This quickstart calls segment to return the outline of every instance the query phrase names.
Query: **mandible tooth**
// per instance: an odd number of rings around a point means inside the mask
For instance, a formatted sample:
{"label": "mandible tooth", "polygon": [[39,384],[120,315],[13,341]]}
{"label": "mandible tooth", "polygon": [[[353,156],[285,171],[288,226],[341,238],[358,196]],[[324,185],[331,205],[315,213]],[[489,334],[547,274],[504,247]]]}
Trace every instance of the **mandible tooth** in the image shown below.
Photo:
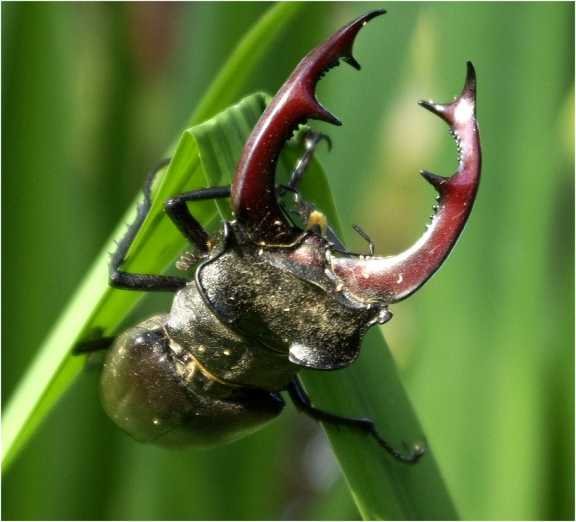
{"label": "mandible tooth", "polygon": [[420,173],[424,178],[440,192],[443,190],[443,186],[449,181],[449,178],[441,176],[425,170],[421,170]]}
{"label": "mandible tooth", "polygon": [[344,56],[342,59],[348,64],[354,68],[354,69],[359,70],[361,69],[361,66],[359,62],[351,55],[347,56]]}

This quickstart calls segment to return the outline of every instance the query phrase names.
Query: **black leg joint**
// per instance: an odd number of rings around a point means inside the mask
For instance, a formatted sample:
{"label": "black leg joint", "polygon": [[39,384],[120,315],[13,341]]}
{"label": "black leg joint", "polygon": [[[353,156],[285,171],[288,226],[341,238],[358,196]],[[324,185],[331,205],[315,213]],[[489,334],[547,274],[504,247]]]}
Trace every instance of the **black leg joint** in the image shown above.
{"label": "black leg joint", "polygon": [[170,276],[147,274],[130,273],[120,270],[128,252],[148,214],[152,204],[151,191],[152,185],[156,175],[169,163],[169,158],[161,162],[148,175],[144,188],[144,201],[139,205],[135,221],[129,226],[126,233],[119,242],[116,250],[110,259],[110,268],[109,283],[111,287],[121,289],[147,291],[176,291],[184,287],[187,283],[186,279]]}
{"label": "black leg joint", "polygon": [[177,195],[171,198],[165,204],[165,211],[180,231],[190,242],[196,246],[201,254],[207,254],[210,247],[208,234],[196,219],[192,215],[187,206],[187,202],[215,199],[230,197],[230,187],[211,187]]}
{"label": "black leg joint", "polygon": [[185,200],[177,196],[168,200],[165,205],[165,211],[183,235],[185,237],[196,246],[201,254],[207,253],[209,249],[209,237],[207,233],[199,223],[193,218],[188,209]]}
{"label": "black leg joint", "polygon": [[91,353],[108,349],[116,339],[115,337],[103,337],[99,338],[81,342],[75,345],[72,351],[72,355],[79,355]]}
{"label": "black leg joint", "polygon": [[185,287],[188,282],[186,279],[174,276],[168,276],[148,274],[129,273],[117,270],[112,270],[109,279],[109,284],[112,288],[128,290],[145,291],[160,291],[175,292]]}
{"label": "black leg joint", "polygon": [[338,427],[342,426],[362,431],[373,438],[381,447],[397,460],[409,464],[415,464],[425,452],[425,448],[420,445],[415,445],[414,448],[406,453],[402,453],[397,450],[379,434],[374,423],[371,419],[350,417],[342,416],[313,407],[310,400],[296,377],[289,385],[287,390],[296,408],[316,420]]}

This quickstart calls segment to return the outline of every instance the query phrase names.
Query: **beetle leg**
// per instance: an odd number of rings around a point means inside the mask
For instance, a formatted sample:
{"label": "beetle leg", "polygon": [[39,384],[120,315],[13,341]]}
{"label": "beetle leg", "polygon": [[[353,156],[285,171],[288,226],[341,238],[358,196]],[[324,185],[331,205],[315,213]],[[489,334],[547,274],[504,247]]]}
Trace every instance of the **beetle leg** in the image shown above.
{"label": "beetle leg", "polygon": [[279,198],[291,192],[293,196],[292,201],[295,212],[304,224],[304,228],[308,231],[314,231],[323,236],[337,249],[345,252],[345,247],[332,228],[328,226],[326,218],[324,214],[316,209],[314,205],[304,199],[300,192],[300,184],[313,157],[317,148],[322,141],[325,141],[330,151],[332,145],[332,141],[328,135],[314,131],[307,131],[303,137],[304,153],[299,158],[294,169],[290,175],[290,179],[287,185],[279,185],[276,190]]}
{"label": "beetle leg", "polygon": [[316,209],[312,204],[304,200],[300,193],[300,184],[313,157],[318,146],[323,141],[325,140],[330,150],[332,145],[330,137],[324,134],[313,131],[309,131],[304,134],[303,139],[304,152],[298,160],[295,167],[290,176],[290,179],[287,185],[280,185],[276,191],[280,197],[288,192],[292,193],[293,198],[293,202],[299,215],[305,224],[310,225],[306,227],[311,229],[310,216]]}
{"label": "beetle leg", "polygon": [[425,452],[425,448],[420,445],[415,446],[412,450],[406,453],[402,453],[397,450],[389,443],[381,437],[376,428],[374,422],[370,419],[349,417],[337,415],[317,408],[312,405],[310,399],[297,378],[294,378],[290,383],[287,390],[296,408],[314,419],[323,422],[336,426],[345,426],[360,430],[373,437],[376,442],[391,455],[396,459],[405,463],[415,464]]}
{"label": "beetle leg", "polygon": [[290,192],[293,197],[293,202],[298,213],[305,223],[307,223],[309,214],[316,209],[314,206],[303,199],[300,193],[300,184],[312,159],[319,144],[324,140],[327,144],[330,151],[332,147],[332,142],[328,135],[310,130],[303,135],[302,142],[304,148],[304,152],[298,159],[293,171],[291,172],[289,181],[287,185],[279,185],[277,188],[277,194],[279,198]]}
{"label": "beetle leg", "polygon": [[103,350],[107,350],[112,344],[115,341],[116,337],[103,337],[99,338],[81,342],[75,345],[73,349],[73,355],[79,355],[92,353]]}
{"label": "beetle leg", "polygon": [[112,345],[116,338],[117,337],[103,337],[103,328],[96,328],[85,335],[88,339],[77,343],[73,346],[72,353],[74,355],[79,355],[90,354],[104,350],[107,350]]}
{"label": "beetle leg", "polygon": [[299,159],[290,177],[288,188],[298,195],[299,191],[299,186],[307,168],[315,153],[317,147],[322,141],[326,141],[329,151],[332,147],[332,142],[329,136],[325,134],[313,131],[307,131],[303,137],[303,143],[305,151],[303,155]]}
{"label": "beetle leg", "polygon": [[[278,196],[282,197],[288,192],[293,193],[293,202],[296,211],[305,225],[306,230],[316,230],[319,234],[324,236],[333,246],[334,250],[346,254],[352,253],[347,250],[332,228],[328,226],[324,214],[318,211],[314,205],[302,198],[300,191],[300,184],[308,166],[318,146],[322,141],[326,141],[329,151],[332,147],[332,142],[329,136],[325,134],[313,131],[307,131],[303,137],[304,153],[299,159],[290,177],[290,180],[287,185],[280,185],[277,189]],[[374,243],[368,235],[360,226],[355,224],[352,227],[368,244],[370,256],[374,256],[375,248]]]}
{"label": "beetle leg", "polygon": [[169,163],[170,159],[165,159],[156,166],[149,174],[146,181],[144,189],[144,201],[138,208],[136,219],[128,228],[127,232],[117,245],[117,249],[112,256],[110,263],[110,275],[109,279],[110,285],[115,288],[130,290],[153,291],[176,291],[182,288],[187,284],[187,280],[179,277],[159,275],[133,273],[125,272],[120,270],[121,265],[123,264],[130,247],[147,216],[152,204],[151,193],[151,187],[157,173],[161,170]]}
{"label": "beetle leg", "polygon": [[184,236],[197,247],[201,254],[207,254],[210,249],[210,242],[209,235],[200,224],[192,215],[187,206],[187,202],[226,198],[230,196],[230,187],[211,187],[207,188],[185,193],[170,198],[165,205],[165,211]]}
{"label": "beetle leg", "polygon": [[374,256],[375,248],[374,244],[372,240],[368,234],[364,231],[360,225],[356,224],[352,225],[352,227],[355,231],[356,232],[368,243],[369,253],[370,256]]}

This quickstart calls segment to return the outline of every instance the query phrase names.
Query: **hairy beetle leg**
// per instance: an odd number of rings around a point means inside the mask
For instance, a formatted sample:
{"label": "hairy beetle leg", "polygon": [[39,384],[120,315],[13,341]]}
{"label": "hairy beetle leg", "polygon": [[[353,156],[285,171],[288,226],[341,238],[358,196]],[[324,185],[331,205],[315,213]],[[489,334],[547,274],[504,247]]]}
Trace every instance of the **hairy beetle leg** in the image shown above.
{"label": "hairy beetle leg", "polygon": [[[139,207],[136,220],[129,228],[126,234],[119,243],[111,261],[110,282],[113,287],[122,289],[150,291],[176,291],[186,286],[187,280],[181,277],[158,275],[130,273],[121,271],[120,266],[124,261],[127,253],[150,209],[152,203],[151,196],[151,187],[156,174],[169,163],[169,159],[162,161],[151,173],[147,179],[144,190],[144,203]],[[183,235],[198,248],[201,254],[208,253],[210,245],[210,238],[204,229],[192,215],[187,207],[187,202],[230,197],[230,187],[211,187],[178,195],[171,198],[165,203],[165,211]]]}
{"label": "hairy beetle leg", "polygon": [[158,164],[149,174],[146,181],[144,189],[144,201],[138,208],[136,219],[128,228],[127,232],[117,245],[117,249],[112,256],[110,264],[110,286],[120,289],[147,291],[176,291],[185,286],[187,282],[187,279],[171,276],[131,273],[123,271],[119,269],[124,262],[127,254],[136,236],[147,216],[152,204],[151,193],[151,188],[156,174],[169,164],[170,159],[165,159]]}
{"label": "hairy beetle leg", "polygon": [[[337,426],[345,426],[361,430],[373,437],[378,444],[396,459],[404,463],[415,464],[425,452],[425,447],[421,445],[416,445],[405,453],[401,453],[390,445],[386,440],[381,437],[376,428],[374,423],[371,419],[363,418],[356,418],[337,415],[317,408],[312,405],[310,399],[301,385],[297,377],[289,385],[287,390],[296,408],[307,415],[316,420]],[[406,447],[405,442],[402,446]]]}

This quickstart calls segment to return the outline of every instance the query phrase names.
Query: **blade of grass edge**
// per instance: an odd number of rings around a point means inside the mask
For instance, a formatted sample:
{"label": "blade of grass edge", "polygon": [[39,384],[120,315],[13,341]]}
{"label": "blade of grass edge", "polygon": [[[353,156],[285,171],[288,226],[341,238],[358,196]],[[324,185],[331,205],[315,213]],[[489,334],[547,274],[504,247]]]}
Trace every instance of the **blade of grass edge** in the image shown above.
{"label": "blade of grass edge", "polygon": [[[107,253],[115,247],[111,238],[95,262],[53,329],[46,338],[34,360],[7,404],[2,416],[2,472],[6,470],[26,442],[61,395],[69,386],[82,367],[81,359],[68,357],[71,348],[84,332],[92,326],[93,318],[102,312],[106,300],[111,294],[107,285]],[[238,97],[244,89],[250,73],[256,69],[269,51],[272,45],[293,20],[298,12],[306,7],[304,3],[283,3],[272,6],[245,36],[231,56],[200,102],[189,121],[191,126],[219,112]],[[118,299],[117,307],[123,310],[115,319],[116,324],[132,310],[142,296],[139,292]],[[132,222],[135,213],[135,202],[120,223]],[[122,236],[125,227],[119,226],[111,237],[118,238]],[[106,330],[113,330],[113,320]]]}

